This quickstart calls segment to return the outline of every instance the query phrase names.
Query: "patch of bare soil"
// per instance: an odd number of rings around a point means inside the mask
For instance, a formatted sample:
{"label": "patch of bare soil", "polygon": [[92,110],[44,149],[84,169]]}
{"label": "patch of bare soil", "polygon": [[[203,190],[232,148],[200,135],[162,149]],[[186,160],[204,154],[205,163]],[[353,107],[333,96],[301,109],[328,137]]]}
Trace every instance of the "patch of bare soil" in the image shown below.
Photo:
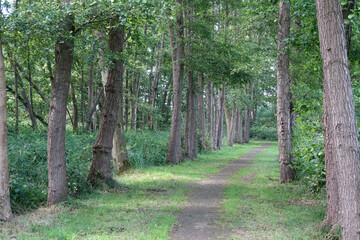
{"label": "patch of bare soil", "polygon": [[[219,170],[221,171],[211,175],[206,179],[197,183],[192,184],[190,194],[188,201],[184,206],[178,217],[178,224],[173,229],[169,236],[171,240],[198,240],[221,239],[229,239],[233,233],[217,224],[216,221],[220,212],[220,207],[222,202],[224,189],[229,183],[230,177],[238,172],[240,169],[251,165],[252,161],[256,155],[272,144],[268,143],[256,149],[239,159],[234,161]],[[256,176],[251,174],[249,179],[242,179],[245,181],[250,181]]]}

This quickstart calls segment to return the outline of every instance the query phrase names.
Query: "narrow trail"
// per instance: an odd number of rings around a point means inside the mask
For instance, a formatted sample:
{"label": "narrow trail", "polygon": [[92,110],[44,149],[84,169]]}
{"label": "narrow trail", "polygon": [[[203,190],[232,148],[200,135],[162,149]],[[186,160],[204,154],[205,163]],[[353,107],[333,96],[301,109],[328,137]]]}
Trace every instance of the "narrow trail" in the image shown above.
{"label": "narrow trail", "polygon": [[223,197],[224,188],[229,184],[229,179],[241,169],[250,165],[255,156],[271,145],[271,143],[268,143],[252,151],[241,158],[230,163],[220,169],[220,172],[210,175],[207,179],[191,185],[191,195],[181,211],[178,218],[178,224],[173,229],[170,235],[170,240],[198,240],[221,239],[226,239],[231,237],[232,233],[222,227],[216,223]]}

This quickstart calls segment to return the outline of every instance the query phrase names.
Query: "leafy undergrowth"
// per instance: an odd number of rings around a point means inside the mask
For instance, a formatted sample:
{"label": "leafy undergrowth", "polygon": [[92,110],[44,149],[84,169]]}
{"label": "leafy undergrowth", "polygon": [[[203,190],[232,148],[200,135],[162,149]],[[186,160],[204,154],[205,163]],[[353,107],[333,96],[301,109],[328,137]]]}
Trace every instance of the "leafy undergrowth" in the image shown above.
{"label": "leafy undergrowth", "polygon": [[222,215],[222,224],[234,230],[235,234],[234,239],[323,239],[323,233],[317,229],[323,219],[325,213],[325,209],[322,200],[314,196],[309,194],[305,186],[299,182],[284,184],[279,183],[279,176],[278,151],[276,145],[270,147],[255,157],[254,163],[251,167],[240,170],[238,174],[233,176],[231,186],[227,187],[225,193],[225,199],[222,208],[224,212]]}
{"label": "leafy undergrowth", "polygon": [[0,238],[35,239],[168,239],[168,233],[176,221],[176,213],[179,209],[178,204],[186,200],[185,194],[188,189],[189,182],[201,180],[207,175],[218,171],[218,167],[238,158],[263,144],[259,142],[235,146],[231,148],[225,147],[220,151],[205,153],[201,155],[194,161],[188,161],[175,166],[155,166],[137,170],[132,170],[117,178],[120,188],[116,190],[111,190],[92,193],[80,199],[72,200],[65,204],[57,206],[51,209],[40,209],[30,214],[20,216],[11,222],[1,226]]}

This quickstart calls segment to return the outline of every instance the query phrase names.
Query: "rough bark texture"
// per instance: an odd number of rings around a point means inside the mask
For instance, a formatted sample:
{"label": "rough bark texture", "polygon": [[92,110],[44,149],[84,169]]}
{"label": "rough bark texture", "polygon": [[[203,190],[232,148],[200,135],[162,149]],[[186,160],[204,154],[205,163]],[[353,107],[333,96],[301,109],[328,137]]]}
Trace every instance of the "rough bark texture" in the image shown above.
{"label": "rough bark texture", "polygon": [[[170,135],[166,162],[168,163],[175,164],[181,162],[183,159],[181,147],[181,111],[182,91],[184,68],[184,36],[183,15],[182,10],[177,10],[176,19],[176,25],[177,29],[176,36],[176,43],[174,38],[174,31],[170,23],[169,29],[172,53],[173,79],[173,90],[174,98],[173,110]],[[181,9],[183,6],[183,0],[176,0],[176,2]],[[174,45],[176,44],[176,48]]]}
{"label": "rough bark texture", "polygon": [[222,145],[223,127],[223,123],[225,107],[225,94],[226,92],[225,85],[223,85],[221,90],[219,90],[219,112],[218,123],[217,140],[216,145],[217,149],[221,149]]}
{"label": "rough bark texture", "polygon": [[126,144],[123,127],[123,78],[121,78],[120,91],[120,103],[117,123],[116,124],[113,140],[113,144],[112,155],[114,159],[114,172],[115,174],[119,174],[124,171],[130,168],[130,164],[128,154],[126,147]]}
{"label": "rough bark texture", "polygon": [[198,76],[198,104],[199,124],[199,135],[200,149],[202,150],[206,150],[206,132],[205,115],[204,96],[204,77],[202,73],[199,73]]}
{"label": "rough bark texture", "polygon": [[193,73],[192,71],[188,71],[187,77],[188,85],[188,89],[186,99],[187,99],[186,104],[186,109],[185,132],[185,157],[191,159],[196,158],[197,156],[197,128],[196,105],[196,90]]}
{"label": "rough bark texture", "polygon": [[54,78],[51,83],[52,87],[51,92],[47,147],[48,171],[48,195],[47,204],[50,206],[66,200],[68,195],[68,189],[66,175],[65,142],[66,114],[66,109],[70,83],[71,79],[71,72],[73,60],[73,52],[74,42],[73,38],[66,38],[65,36],[74,30],[73,21],[73,17],[69,14],[65,19],[64,26],[65,32],[59,36],[55,51],[55,59]]}
{"label": "rough bark texture", "polygon": [[0,36],[0,221],[7,221],[11,219],[12,215],[10,203],[9,184],[8,154],[7,151],[7,103],[6,94],[5,71],[5,67],[3,54],[2,49],[1,34]]}
{"label": "rough bark texture", "polygon": [[277,60],[277,119],[278,139],[279,153],[280,175],[280,182],[287,182],[293,180],[295,176],[295,171],[291,168],[292,160],[290,119],[290,87],[289,64],[289,55],[287,52],[288,43],[284,40],[289,37],[290,31],[290,3],[283,0],[281,0],[279,7],[279,18]]}
{"label": "rough bark texture", "polygon": [[235,132],[235,140],[234,140],[236,143],[241,144],[243,143],[243,130],[242,125],[243,127],[243,122],[242,111],[239,109],[238,108],[236,115],[237,113],[236,123]]}
{"label": "rough bark texture", "polygon": [[[113,56],[111,68],[109,70],[108,79],[105,86],[105,98],[102,110],[101,118],[98,135],[93,147],[93,158],[88,178],[94,188],[101,182],[111,185],[112,183],[112,177],[110,165],[112,146],[115,127],[118,117],[121,95],[121,87],[124,68],[123,65],[123,61]],[[117,55],[123,53],[124,30],[124,26],[117,27],[118,22],[117,17],[111,20],[111,25],[109,33],[109,49],[113,55]]]}
{"label": "rough bark texture", "polygon": [[[336,175],[338,186],[338,192],[340,207],[340,211],[342,234],[343,240],[353,240],[360,239],[360,157],[358,133],[349,67],[347,56],[345,32],[340,2],[336,0],[317,0],[316,2],[320,44],[321,53],[323,62],[324,82],[324,107],[326,110],[324,113],[324,128],[327,136],[324,143],[325,154],[325,158],[330,157],[331,164],[335,165]],[[328,145],[328,140],[331,140],[331,146]]]}
{"label": "rough bark texture", "polygon": [[212,96],[212,83],[209,81],[207,84],[207,103],[206,101],[207,107],[207,138],[209,141],[211,145],[212,150],[214,146],[213,143],[213,119]]}

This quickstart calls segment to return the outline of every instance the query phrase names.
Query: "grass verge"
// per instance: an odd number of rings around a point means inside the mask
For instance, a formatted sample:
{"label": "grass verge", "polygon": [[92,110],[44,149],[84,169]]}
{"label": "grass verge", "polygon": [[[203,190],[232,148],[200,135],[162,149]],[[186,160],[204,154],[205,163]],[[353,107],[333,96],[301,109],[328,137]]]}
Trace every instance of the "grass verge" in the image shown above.
{"label": "grass verge", "polygon": [[251,167],[240,170],[237,175],[233,176],[231,186],[227,187],[225,191],[225,199],[222,206],[223,213],[221,216],[222,220],[222,224],[235,231],[234,239],[302,239],[323,239],[323,233],[315,227],[319,226],[325,214],[325,209],[322,201],[314,196],[309,194],[305,186],[299,182],[284,184],[279,183],[279,177],[278,150],[274,143],[270,148],[266,149],[260,154],[255,157],[254,163]]}
{"label": "grass verge", "polygon": [[179,209],[179,204],[186,200],[186,193],[190,182],[198,181],[204,178],[209,174],[216,173],[219,167],[239,158],[262,144],[261,142],[251,142],[253,143],[237,146],[232,148],[226,147],[219,151],[202,154],[194,161],[187,161],[181,164],[174,166],[149,167],[141,170],[132,170],[117,178],[121,188],[117,190],[101,191],[96,192],[77,200],[71,200],[67,203],[48,209],[40,209],[30,214],[20,216],[11,222],[1,225],[0,238],[7,239],[13,238],[20,239],[140,239],[168,239],[168,233],[176,222],[176,213]]}

